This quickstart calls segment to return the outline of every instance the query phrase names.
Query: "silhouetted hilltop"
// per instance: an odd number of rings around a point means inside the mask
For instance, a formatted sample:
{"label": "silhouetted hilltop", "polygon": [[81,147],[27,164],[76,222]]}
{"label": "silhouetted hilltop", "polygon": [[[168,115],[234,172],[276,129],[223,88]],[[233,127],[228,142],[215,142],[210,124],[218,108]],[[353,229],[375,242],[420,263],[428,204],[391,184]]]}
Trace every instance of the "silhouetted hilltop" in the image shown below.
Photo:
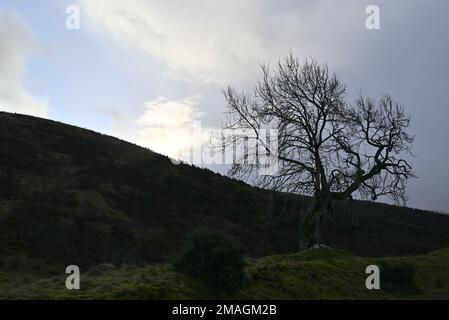
{"label": "silhouetted hilltop", "polygon": [[[16,114],[0,113],[0,253],[20,252],[39,257],[88,265],[105,262],[118,263],[147,263],[171,260],[178,253],[186,234],[196,226],[208,226],[231,233],[242,242],[248,255],[261,256],[278,253],[291,253],[297,251],[300,214],[307,205],[307,197],[272,192],[258,189],[207,170],[184,164],[174,165],[168,158],[124,141],[91,131],[48,120]],[[338,203],[335,217],[325,236],[326,241],[331,247],[344,249],[363,256],[400,255],[422,253],[449,246],[449,216],[424,211],[367,202]]]}

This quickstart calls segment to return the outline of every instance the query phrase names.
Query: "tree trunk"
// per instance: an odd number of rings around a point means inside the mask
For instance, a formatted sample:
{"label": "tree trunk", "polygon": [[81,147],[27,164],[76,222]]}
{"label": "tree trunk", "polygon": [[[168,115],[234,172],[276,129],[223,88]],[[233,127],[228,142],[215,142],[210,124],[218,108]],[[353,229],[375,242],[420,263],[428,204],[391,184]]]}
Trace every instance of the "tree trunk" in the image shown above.
{"label": "tree trunk", "polygon": [[324,244],[322,240],[322,232],[327,222],[328,217],[332,209],[332,199],[330,195],[325,194],[321,194],[313,199],[310,204],[301,222],[300,231],[300,249],[309,249],[315,246]]}

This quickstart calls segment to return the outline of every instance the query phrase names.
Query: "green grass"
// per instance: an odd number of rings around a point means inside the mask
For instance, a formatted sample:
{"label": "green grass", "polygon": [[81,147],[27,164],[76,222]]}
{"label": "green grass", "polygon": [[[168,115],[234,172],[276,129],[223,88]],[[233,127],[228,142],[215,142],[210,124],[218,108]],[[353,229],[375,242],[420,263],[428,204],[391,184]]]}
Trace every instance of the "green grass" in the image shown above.
{"label": "green grass", "polygon": [[[82,274],[80,291],[70,291],[65,288],[64,266],[52,266],[41,260],[31,259],[25,256],[9,257],[0,257],[0,298],[7,299],[204,299],[208,298],[223,299],[233,298],[240,299],[422,299],[447,297],[449,293],[449,249],[441,250],[425,255],[406,257],[376,258],[361,258],[343,251],[322,249],[320,250],[306,251],[291,255],[277,255],[247,261],[245,285],[240,291],[230,296],[207,287],[200,281],[179,273],[170,265],[154,265],[142,267],[121,266],[117,267],[107,264],[102,264]],[[366,290],[365,285],[365,267],[371,264],[379,265],[382,261],[411,263],[416,266],[416,283],[419,290],[409,291]]]}

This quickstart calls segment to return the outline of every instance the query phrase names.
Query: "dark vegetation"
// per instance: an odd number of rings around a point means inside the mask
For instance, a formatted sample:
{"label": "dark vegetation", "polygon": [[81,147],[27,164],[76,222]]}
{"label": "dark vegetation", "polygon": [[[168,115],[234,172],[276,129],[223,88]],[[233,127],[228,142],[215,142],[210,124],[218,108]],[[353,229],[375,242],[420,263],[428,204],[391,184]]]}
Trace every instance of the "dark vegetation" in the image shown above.
{"label": "dark vegetation", "polygon": [[416,267],[414,264],[406,262],[398,262],[382,261],[380,266],[381,280],[381,287],[387,290],[412,290],[412,291],[417,289],[416,280]]}
{"label": "dark vegetation", "polygon": [[200,228],[193,231],[189,236],[185,247],[180,257],[175,265],[178,270],[201,280],[211,288],[226,292],[231,292],[236,291],[242,287],[244,279],[244,259],[240,244],[222,232],[214,231],[206,228]]}
{"label": "dark vegetation", "polygon": [[[0,113],[0,255],[20,253],[49,260],[88,266],[106,262],[114,264],[138,264],[171,261],[181,253],[186,235],[198,226],[221,230],[239,240],[246,256],[254,257],[296,252],[298,248],[298,231],[301,215],[308,206],[309,198],[290,194],[265,191],[209,171],[185,164],[173,165],[168,158],[132,144],[87,130],[51,121],[21,115]],[[334,248],[341,248],[361,256],[376,256],[418,254],[449,246],[449,216],[418,210],[368,202],[346,201],[337,203],[329,226],[323,233],[324,242]]]}

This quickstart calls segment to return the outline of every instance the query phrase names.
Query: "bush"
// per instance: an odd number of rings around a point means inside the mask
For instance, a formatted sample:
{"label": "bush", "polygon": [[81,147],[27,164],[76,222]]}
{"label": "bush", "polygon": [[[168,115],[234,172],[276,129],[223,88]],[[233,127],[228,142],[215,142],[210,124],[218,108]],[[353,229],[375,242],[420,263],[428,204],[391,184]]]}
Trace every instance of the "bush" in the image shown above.
{"label": "bush", "polygon": [[381,287],[388,290],[401,289],[417,290],[416,281],[416,269],[415,265],[411,263],[401,262],[392,263],[392,262],[383,261],[380,266],[380,271]]}
{"label": "bush", "polygon": [[224,233],[219,232],[206,229],[197,229],[189,237],[183,252],[181,256],[175,264],[177,269],[187,274],[202,280],[208,285],[216,289],[224,291],[234,291],[238,289],[242,286],[244,278],[244,261],[241,248],[239,244]]}

